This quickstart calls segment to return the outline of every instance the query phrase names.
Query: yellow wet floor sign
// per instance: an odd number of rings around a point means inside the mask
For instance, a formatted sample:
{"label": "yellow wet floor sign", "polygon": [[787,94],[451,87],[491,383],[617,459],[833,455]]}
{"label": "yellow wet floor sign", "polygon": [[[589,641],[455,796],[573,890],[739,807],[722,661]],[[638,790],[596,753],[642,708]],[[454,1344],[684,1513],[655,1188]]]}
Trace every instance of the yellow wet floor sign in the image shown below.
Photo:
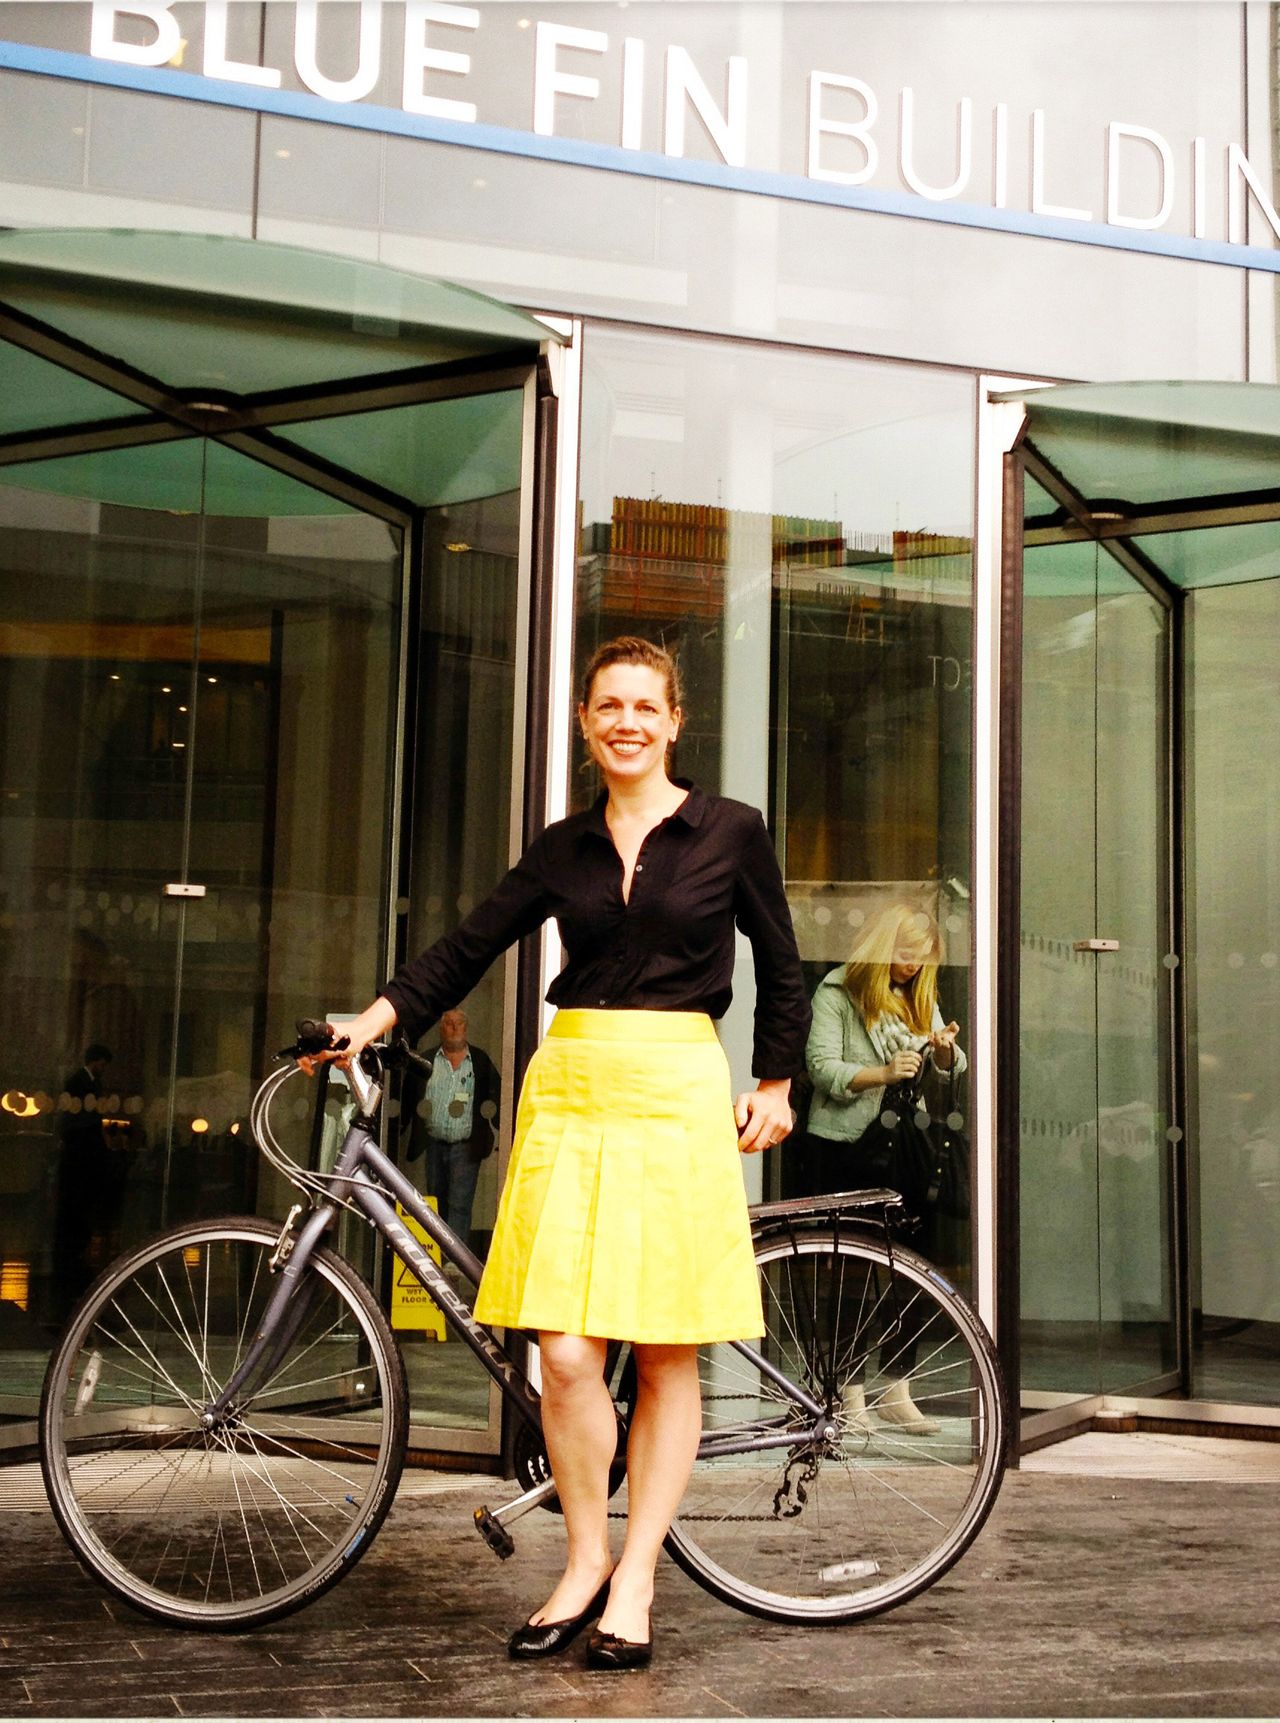
{"label": "yellow wet floor sign", "polygon": [[[445,1339],[445,1320],[439,1309],[401,1258],[394,1256],[390,1319],[393,1328],[428,1332],[441,1341]],[[397,1202],[397,1215],[411,1233],[428,1251],[438,1265],[442,1259],[439,1248],[405,1209]],[[439,1209],[435,1196],[427,1195],[422,1199],[434,1210]]]}

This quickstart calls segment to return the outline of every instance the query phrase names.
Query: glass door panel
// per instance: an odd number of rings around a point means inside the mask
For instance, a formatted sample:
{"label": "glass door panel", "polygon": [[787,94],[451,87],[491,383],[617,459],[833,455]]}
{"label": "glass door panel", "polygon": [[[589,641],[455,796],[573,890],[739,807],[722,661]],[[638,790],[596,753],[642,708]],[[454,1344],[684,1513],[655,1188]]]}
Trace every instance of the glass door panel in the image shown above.
{"label": "glass door panel", "polygon": [[[248,1102],[299,1017],[356,1012],[373,996],[386,948],[385,887],[388,872],[402,543],[398,530],[225,447],[211,444],[197,586],[199,626],[192,679],[188,877],[204,894],[186,905],[173,1100],[170,1219],[254,1211],[282,1219],[296,1194],[257,1154],[247,1129]],[[373,1234],[344,1215],[340,1245],[367,1276],[374,1271]],[[304,1162],[335,1147],[345,1086],[334,1083],[325,1145],[296,1144]],[[312,1087],[300,1077],[292,1103],[310,1130]]]}
{"label": "glass door panel", "polygon": [[183,909],[164,889],[181,878],[186,814],[201,462],[193,445],[182,462],[170,461],[169,512],[99,499],[121,491],[121,454],[9,467],[0,478],[0,722],[8,743],[0,816],[0,1343],[5,1353],[0,1418],[33,1418],[49,1341],[82,1290],[113,1255],[160,1225],[168,1167],[169,1086],[179,1032],[174,1006]]}
{"label": "glass door panel", "polygon": [[[458,924],[510,866],[513,750],[517,701],[520,490],[516,489],[426,511],[418,648],[410,893],[407,904],[407,950],[415,953]],[[417,1044],[426,1053],[452,1047],[460,1059],[455,1089],[448,1051],[434,1063],[450,1090],[406,1083],[399,1151],[410,1177],[483,1259],[491,1237],[515,1105],[512,1044],[515,952],[493,967],[448,1022],[431,1025]],[[497,1415],[496,1393],[466,1348],[436,1322],[398,1330],[410,1383],[412,1421],[435,1428],[486,1430]],[[406,1309],[401,1320],[412,1324],[416,1313]]]}
{"label": "glass door panel", "polygon": [[1098,559],[1096,736],[1096,934],[1119,945],[1094,957],[1097,1009],[1100,1388],[1117,1391],[1157,1385],[1176,1365],[1171,1277],[1170,1107],[1169,912],[1165,835],[1169,828],[1166,760],[1169,628],[1167,609],[1104,554]]}
{"label": "glass door panel", "polygon": [[1026,550],[1024,561],[1024,639],[1021,929],[1021,1266],[1024,1399],[1033,1407],[1093,1391],[1098,1375],[1099,1295],[1096,960],[1075,950],[1075,941],[1094,931],[1097,839],[1095,653],[1096,547],[1070,544]]}
{"label": "glass door panel", "polygon": [[1024,559],[1023,823],[1022,838],[1022,1303],[1024,1404],[1036,1410],[1082,1395],[1165,1386],[1176,1361],[1172,1318],[1169,1123],[1167,711],[1169,628],[1166,608],[1099,547],[1091,543],[1028,547]]}

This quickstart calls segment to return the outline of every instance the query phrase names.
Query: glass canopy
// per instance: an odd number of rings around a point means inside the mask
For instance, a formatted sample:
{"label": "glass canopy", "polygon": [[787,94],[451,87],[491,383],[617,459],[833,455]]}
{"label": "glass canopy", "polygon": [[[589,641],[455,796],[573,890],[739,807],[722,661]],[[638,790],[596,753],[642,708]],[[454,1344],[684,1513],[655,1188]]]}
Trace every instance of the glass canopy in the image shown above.
{"label": "glass canopy", "polygon": [[1175,381],[1060,386],[999,397],[1024,403],[1027,413],[1026,542],[1032,546],[1099,538],[1119,540],[1145,560],[1154,576],[1179,589],[1254,581],[1280,574],[1280,386]]}
{"label": "glass canopy", "polygon": [[[38,490],[160,510],[183,508],[195,466],[206,461],[206,513],[254,516],[317,511],[318,496],[327,492],[337,513],[352,504],[398,519],[423,506],[499,495],[518,487],[523,386],[531,365],[559,337],[526,313],[458,287],[364,261],[255,241],[197,234],[74,230],[0,233],[0,481]],[[198,447],[205,436],[216,441],[207,456]]]}

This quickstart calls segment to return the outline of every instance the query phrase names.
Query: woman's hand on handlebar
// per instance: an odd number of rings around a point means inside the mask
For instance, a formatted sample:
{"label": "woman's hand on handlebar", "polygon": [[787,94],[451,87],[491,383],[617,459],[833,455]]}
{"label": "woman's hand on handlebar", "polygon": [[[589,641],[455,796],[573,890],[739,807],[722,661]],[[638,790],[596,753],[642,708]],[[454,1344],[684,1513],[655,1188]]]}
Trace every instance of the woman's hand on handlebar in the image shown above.
{"label": "woman's hand on handlebar", "polygon": [[353,1021],[338,1026],[334,1033],[341,1046],[299,1057],[296,1063],[309,1076],[314,1075],[317,1068],[328,1063],[336,1063],[344,1069],[372,1042],[385,1039],[394,1027],[397,1020],[395,1011],[389,1000],[381,995]]}

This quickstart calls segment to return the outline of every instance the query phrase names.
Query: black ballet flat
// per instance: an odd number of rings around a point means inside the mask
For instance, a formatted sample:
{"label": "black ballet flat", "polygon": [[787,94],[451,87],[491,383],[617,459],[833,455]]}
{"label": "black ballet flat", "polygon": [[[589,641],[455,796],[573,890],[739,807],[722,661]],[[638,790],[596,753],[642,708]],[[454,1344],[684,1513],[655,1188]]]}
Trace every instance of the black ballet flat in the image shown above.
{"label": "black ballet flat", "polygon": [[610,1671],[642,1668],[650,1663],[652,1656],[652,1636],[646,1642],[633,1642],[611,1633],[593,1630],[588,1641],[585,1660],[586,1666],[591,1669]]}
{"label": "black ballet flat", "polygon": [[527,1623],[515,1630],[508,1642],[508,1655],[514,1659],[536,1659],[554,1655],[568,1647],[587,1625],[602,1615],[608,1596],[611,1576],[603,1584],[584,1610],[574,1617],[554,1622]]}

